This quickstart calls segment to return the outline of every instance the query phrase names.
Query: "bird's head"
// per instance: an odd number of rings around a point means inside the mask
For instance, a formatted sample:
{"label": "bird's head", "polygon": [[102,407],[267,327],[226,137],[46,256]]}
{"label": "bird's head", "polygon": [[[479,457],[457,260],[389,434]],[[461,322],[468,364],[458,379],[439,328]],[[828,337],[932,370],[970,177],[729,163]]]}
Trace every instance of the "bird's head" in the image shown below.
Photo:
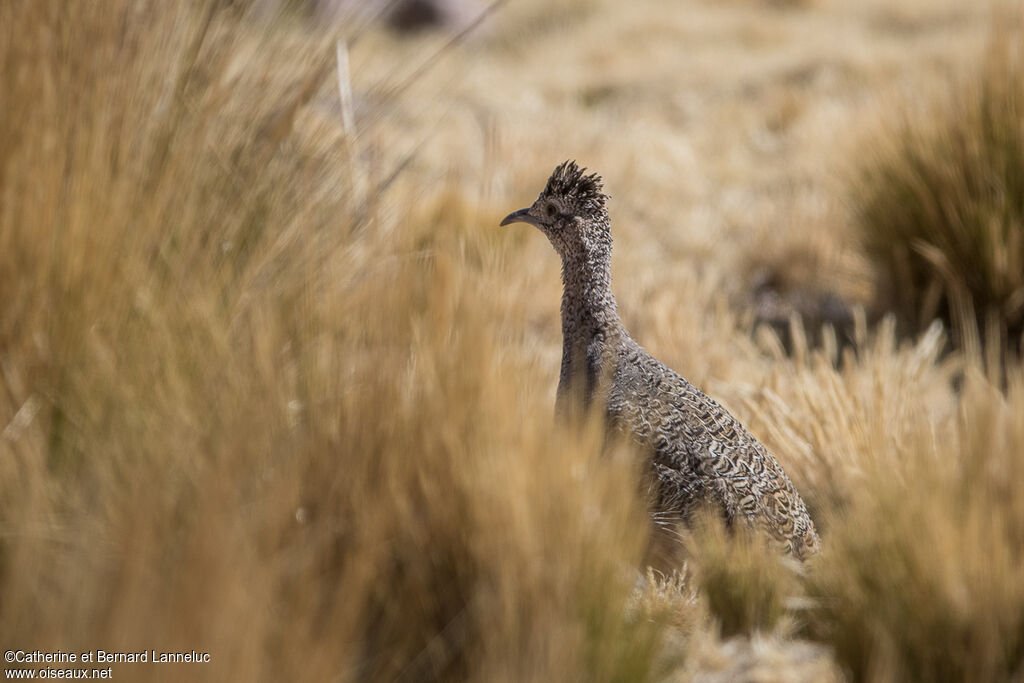
{"label": "bird's head", "polygon": [[575,253],[585,254],[600,250],[610,250],[610,234],[607,210],[605,204],[608,196],[602,193],[602,179],[596,174],[585,175],[586,169],[579,167],[575,161],[567,161],[556,167],[538,198],[531,206],[514,212],[503,219],[500,225],[505,226],[514,223],[529,223],[544,232],[563,259]]}

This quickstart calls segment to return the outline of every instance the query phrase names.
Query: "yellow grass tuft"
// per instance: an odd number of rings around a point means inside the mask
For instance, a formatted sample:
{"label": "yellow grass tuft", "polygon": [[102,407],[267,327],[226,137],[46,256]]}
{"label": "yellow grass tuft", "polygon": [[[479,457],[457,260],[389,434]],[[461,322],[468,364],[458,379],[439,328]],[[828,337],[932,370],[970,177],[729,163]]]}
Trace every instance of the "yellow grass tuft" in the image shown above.
{"label": "yellow grass tuft", "polygon": [[908,106],[879,142],[872,143],[849,191],[865,246],[887,280],[882,292],[886,304],[900,311],[908,326],[924,329],[934,317],[943,317],[953,328],[957,344],[970,347],[971,328],[980,327],[995,336],[990,343],[1017,350],[1024,332],[1024,130],[1024,59],[1020,44],[1020,18],[1015,16],[997,32],[981,64],[928,108]]}
{"label": "yellow grass tuft", "polygon": [[740,527],[734,534],[729,534],[718,517],[705,515],[691,541],[699,588],[719,626],[721,634],[725,637],[756,632],[770,632],[788,614],[787,605],[798,604],[800,596],[799,571],[798,563],[783,558],[767,542],[765,538]]}
{"label": "yellow grass tuft", "polygon": [[[310,92],[334,52],[329,41],[302,44],[211,4],[197,10],[113,3],[67,7],[18,2],[4,7],[4,26],[22,25],[24,41],[5,44],[23,58],[7,77],[12,104],[2,114],[21,142],[4,149],[2,272],[12,303],[3,313],[2,477],[2,639],[28,648],[208,650],[214,663],[189,671],[189,679],[520,679],[643,680],[651,668],[657,629],[624,617],[644,539],[642,509],[620,484],[634,476],[635,462],[625,455],[601,457],[595,433],[570,436],[555,429],[546,403],[528,394],[535,369],[501,353],[491,301],[493,255],[482,232],[470,233],[452,201],[438,198],[438,210],[398,227],[380,206],[353,195],[344,138],[325,136],[319,149],[300,148],[291,132]],[[172,667],[131,673],[174,680],[184,674]]]}
{"label": "yellow grass tuft", "polygon": [[903,478],[875,469],[868,474],[861,490],[854,493],[848,509],[832,528],[827,546],[810,575],[811,594],[821,600],[822,609],[814,614],[813,629],[836,647],[836,654],[859,680],[1016,680],[1024,660],[1024,556],[1024,510],[1015,487],[1022,475],[1021,377],[1018,370],[1009,397],[1004,397],[976,373],[969,373],[961,409],[951,429],[935,441],[918,440],[904,453]]}

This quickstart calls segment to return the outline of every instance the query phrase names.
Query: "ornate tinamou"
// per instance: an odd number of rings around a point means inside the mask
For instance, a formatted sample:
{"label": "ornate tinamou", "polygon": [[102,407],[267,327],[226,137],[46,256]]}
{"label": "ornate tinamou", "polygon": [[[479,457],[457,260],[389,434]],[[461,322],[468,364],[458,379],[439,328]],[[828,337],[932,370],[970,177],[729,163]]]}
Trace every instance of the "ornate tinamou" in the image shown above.
{"label": "ornate tinamou", "polygon": [[675,372],[651,356],[630,337],[620,321],[611,288],[610,267],[611,245],[610,221],[599,175],[587,175],[572,161],[557,166],[534,205],[508,215],[500,225],[522,222],[536,226],[546,235],[562,259],[563,296],[561,309],[563,348],[557,407],[562,414],[577,395],[587,407],[596,399],[603,400],[610,426],[630,434],[652,451],[651,470],[657,481],[655,519],[688,521],[698,507],[709,504],[721,509],[729,525],[741,520],[767,531],[800,559],[817,550],[818,537],[803,500],[772,454],[720,405]]}

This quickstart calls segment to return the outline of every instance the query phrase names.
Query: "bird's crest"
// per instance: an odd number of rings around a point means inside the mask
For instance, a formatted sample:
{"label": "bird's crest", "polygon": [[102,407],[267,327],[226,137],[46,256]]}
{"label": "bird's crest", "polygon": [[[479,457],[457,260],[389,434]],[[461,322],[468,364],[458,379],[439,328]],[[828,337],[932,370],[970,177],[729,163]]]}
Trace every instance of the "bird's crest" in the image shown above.
{"label": "bird's crest", "polygon": [[575,201],[579,205],[594,208],[603,206],[608,196],[603,193],[603,182],[601,177],[596,173],[584,175],[586,169],[578,166],[575,161],[569,160],[559,165],[553,172],[548,181],[544,191],[544,195],[562,197]]}

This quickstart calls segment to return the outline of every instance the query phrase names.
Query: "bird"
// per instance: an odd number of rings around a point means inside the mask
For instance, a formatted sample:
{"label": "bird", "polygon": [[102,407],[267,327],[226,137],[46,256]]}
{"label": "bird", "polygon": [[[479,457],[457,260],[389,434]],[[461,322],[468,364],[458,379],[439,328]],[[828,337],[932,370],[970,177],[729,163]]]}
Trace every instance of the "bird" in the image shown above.
{"label": "bird", "polygon": [[709,507],[721,513],[728,528],[740,523],[765,531],[782,551],[802,561],[819,550],[819,537],[802,498],[771,452],[720,404],[647,352],[630,336],[620,319],[611,284],[611,226],[602,178],[569,159],[555,168],[535,203],[506,216],[499,225],[526,223],[542,231],[561,258],[563,291],[561,304],[562,352],[555,411],[558,416],[571,415],[575,405],[584,409],[601,408],[609,425],[646,448],[649,454],[648,469],[653,481],[654,522],[692,524],[699,510]]}

